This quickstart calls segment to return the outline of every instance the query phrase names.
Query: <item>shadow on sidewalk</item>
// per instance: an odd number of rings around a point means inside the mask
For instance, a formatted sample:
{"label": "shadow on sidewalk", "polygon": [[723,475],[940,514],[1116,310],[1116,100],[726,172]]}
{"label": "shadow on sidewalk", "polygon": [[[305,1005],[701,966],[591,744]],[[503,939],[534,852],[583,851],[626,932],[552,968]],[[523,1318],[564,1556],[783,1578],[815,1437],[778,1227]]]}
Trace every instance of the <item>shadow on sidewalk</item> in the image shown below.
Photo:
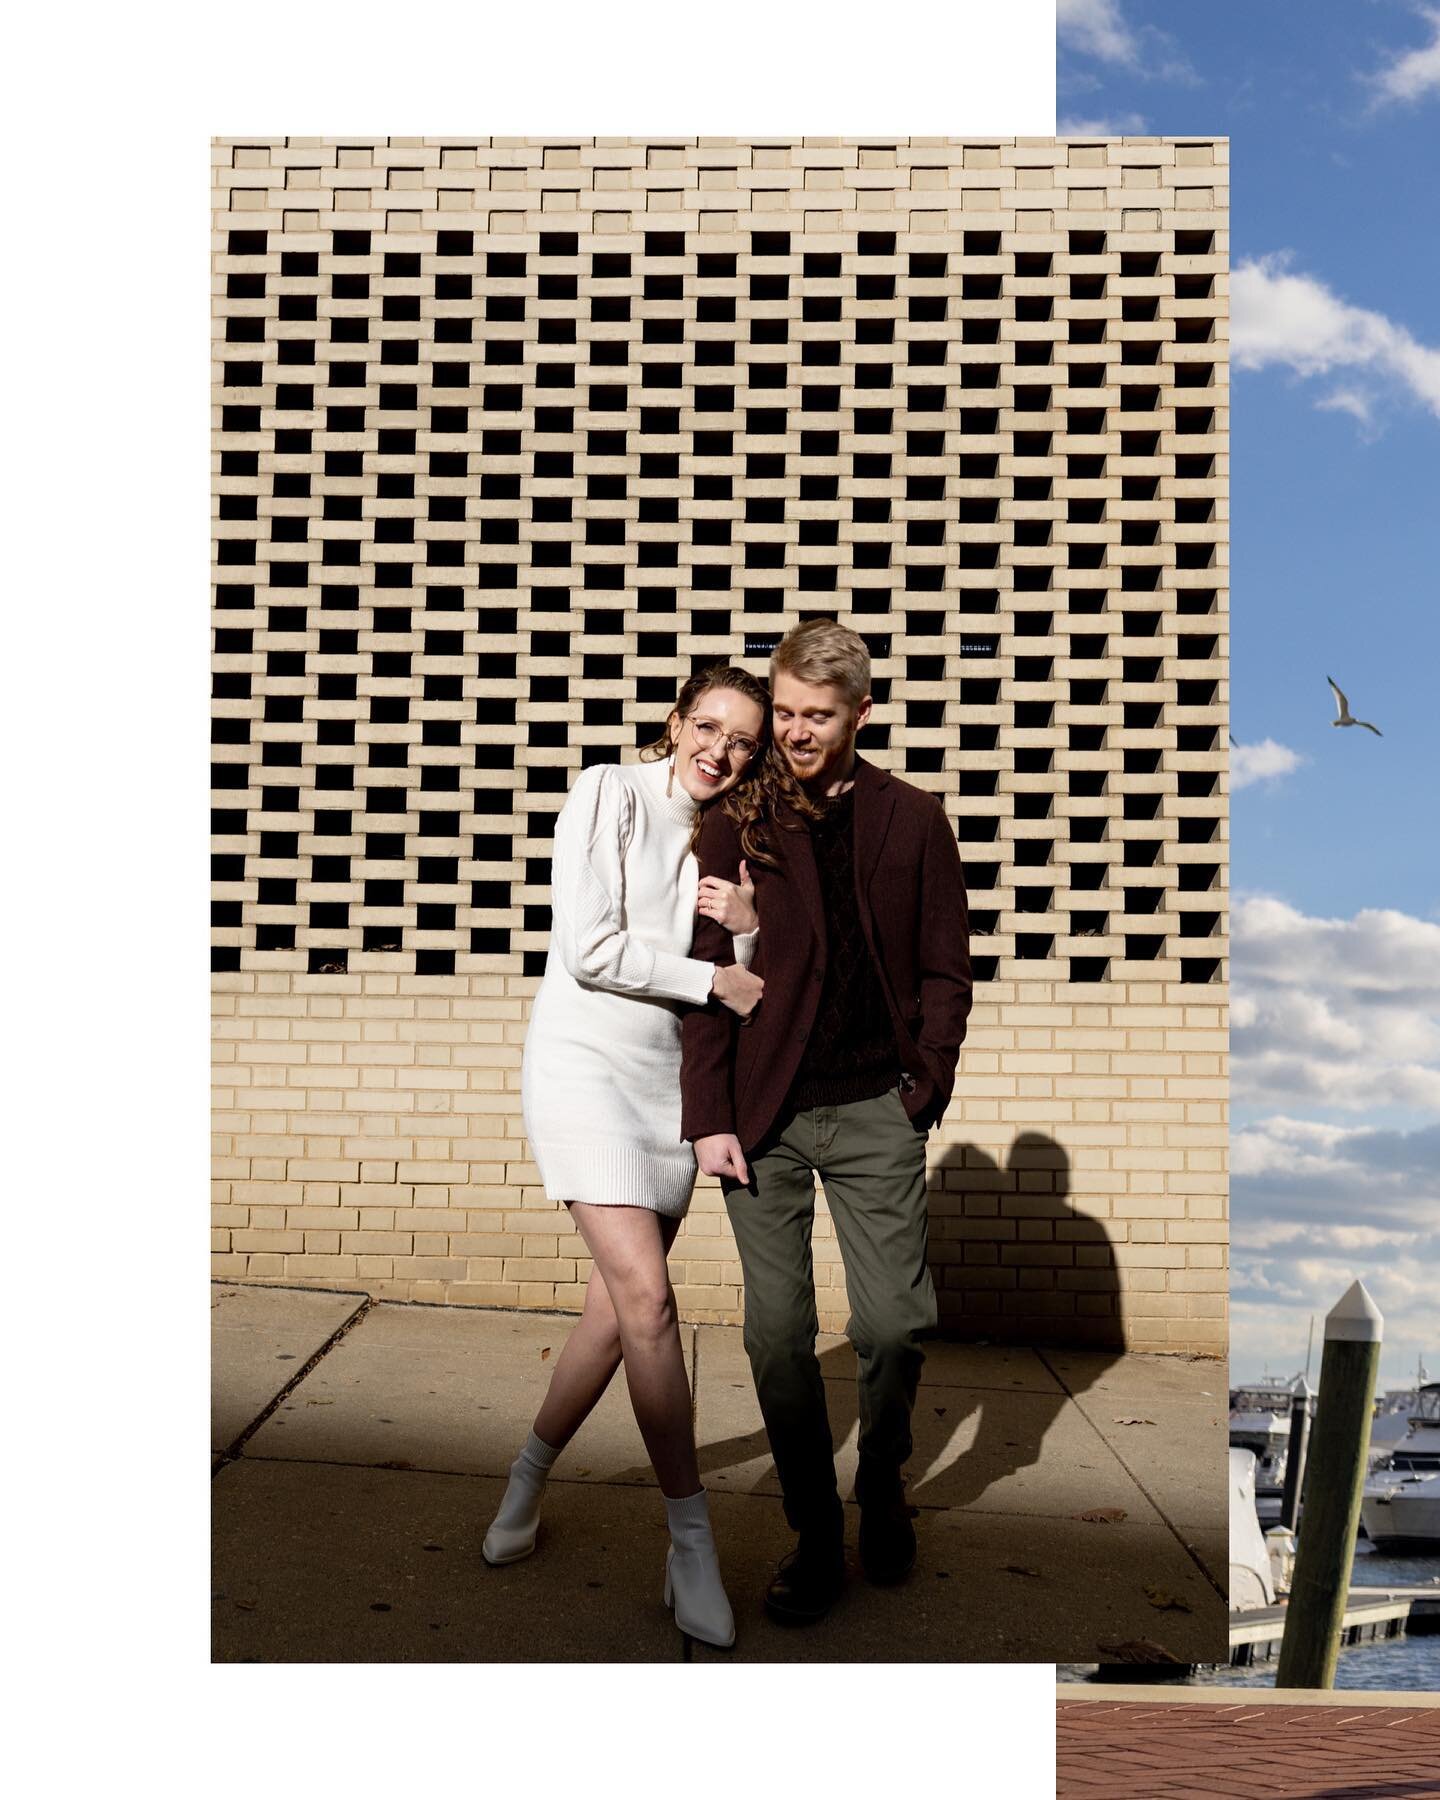
{"label": "shadow on sidewalk", "polygon": [[[705,1661],[724,1654],[682,1640],[660,1598],[666,1523],[650,1469],[631,1469],[641,1452],[623,1383],[605,1396],[545,1499],[541,1554],[498,1572],[482,1564],[479,1544],[504,1490],[508,1460],[542,1397],[561,1321],[535,1313],[380,1305],[357,1310],[357,1296],[228,1286],[215,1322],[214,1655],[216,1661]],[[1040,1358],[1027,1350],[931,1344],[916,1411],[911,1493],[924,1513],[922,1563],[904,1590],[871,1587],[856,1572],[832,1618],[799,1639],[763,1618],[760,1602],[777,1560],[790,1546],[738,1336],[714,1326],[696,1354],[703,1413],[720,1439],[699,1447],[741,1634],[735,1657],[779,1662],[1090,1661],[1107,1646],[1163,1635],[1166,1650],[1185,1663],[1224,1656],[1224,1601],[1161,1511],[1177,1496],[1181,1520],[1196,1520],[1211,1396],[1190,1390],[1210,1377],[1178,1367],[1169,1388],[1179,1411],[1168,1432],[1134,1442],[1148,1457],[1155,1503],[1108,1445],[1106,1424],[1068,1403],[1081,1370],[1113,1367],[1110,1352]],[[853,1469],[854,1351],[840,1342],[823,1352],[842,1471]],[[1151,1359],[1140,1358],[1107,1413],[1149,1382]],[[1223,1487],[1219,1512],[1206,1529],[1223,1563]]]}
{"label": "shadow on sidewalk", "polygon": [[[936,1167],[942,1186],[932,1189],[929,1261],[940,1308],[936,1338],[1030,1344],[1047,1343],[1101,1352],[1066,1370],[1067,1391],[1058,1385],[1026,1390],[1024,1408],[1014,1404],[1014,1388],[970,1387],[947,1373],[934,1355],[928,1358],[916,1411],[926,1404],[926,1388],[945,1393],[944,1424],[938,1447],[926,1419],[925,1457],[911,1457],[907,1495],[914,1503],[947,1508],[968,1506],[994,1485],[1041,1461],[1045,1437],[1067,1404],[1103,1375],[1123,1351],[1117,1272],[1104,1224],[1076,1211],[1069,1201],[1069,1159],[1060,1144],[1037,1132],[1018,1135],[1004,1169],[975,1146],[950,1146]],[[833,1443],[843,1447],[858,1430],[858,1391],[853,1348],[846,1342],[820,1352]],[[754,1492],[775,1479],[767,1434],[760,1428],[698,1446],[702,1477],[766,1458],[753,1483],[731,1491]],[[649,1471],[639,1466],[621,1472],[617,1480],[644,1481]],[[994,1303],[976,1315],[966,1309],[977,1293]],[[970,1444],[952,1458],[952,1447],[968,1433]]]}

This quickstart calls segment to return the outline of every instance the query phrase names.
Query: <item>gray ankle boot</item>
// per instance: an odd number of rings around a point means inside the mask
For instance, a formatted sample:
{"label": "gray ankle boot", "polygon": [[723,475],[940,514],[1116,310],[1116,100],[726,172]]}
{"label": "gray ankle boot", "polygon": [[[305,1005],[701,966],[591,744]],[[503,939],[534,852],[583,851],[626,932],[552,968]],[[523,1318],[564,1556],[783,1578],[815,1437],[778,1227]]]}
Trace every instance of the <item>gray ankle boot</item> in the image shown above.
{"label": "gray ankle boot", "polygon": [[721,1580],[718,1556],[710,1524],[706,1496],[703,1491],[682,1500],[665,1500],[673,1540],[667,1553],[664,1592],[665,1605],[673,1607],[676,1624],[686,1634],[717,1647],[728,1648],[735,1642],[734,1617]]}
{"label": "gray ankle boot", "polygon": [[510,1469],[509,1480],[499,1509],[482,1545],[482,1556],[491,1566],[502,1566],[522,1560],[535,1550],[540,1507],[549,1470],[560,1453],[557,1449],[545,1444],[532,1433]]}

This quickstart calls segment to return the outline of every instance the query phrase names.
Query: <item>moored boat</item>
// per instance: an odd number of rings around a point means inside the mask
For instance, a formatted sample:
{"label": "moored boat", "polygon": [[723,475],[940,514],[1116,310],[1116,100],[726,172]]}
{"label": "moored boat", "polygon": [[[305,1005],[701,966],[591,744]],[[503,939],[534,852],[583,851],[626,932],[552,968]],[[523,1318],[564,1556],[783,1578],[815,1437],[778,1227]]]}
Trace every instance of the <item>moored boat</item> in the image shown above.
{"label": "moored boat", "polygon": [[1260,1382],[1234,1388],[1230,1391],[1229,1440],[1231,1448],[1251,1451],[1255,1460],[1255,1496],[1257,1511],[1262,1523],[1273,1522],[1279,1515],[1289,1451],[1291,1398],[1295,1383],[1266,1378]]}
{"label": "moored boat", "polygon": [[1366,1533],[1377,1551],[1387,1554],[1434,1554],[1440,1551],[1440,1382],[1421,1385],[1405,1434],[1374,1467],[1365,1482],[1360,1515]]}
{"label": "moored boat", "polygon": [[1268,1547],[1256,1513],[1255,1486],[1256,1457],[1249,1449],[1232,1447],[1229,1452],[1229,1610],[1234,1613],[1271,1605],[1276,1601],[1276,1586]]}

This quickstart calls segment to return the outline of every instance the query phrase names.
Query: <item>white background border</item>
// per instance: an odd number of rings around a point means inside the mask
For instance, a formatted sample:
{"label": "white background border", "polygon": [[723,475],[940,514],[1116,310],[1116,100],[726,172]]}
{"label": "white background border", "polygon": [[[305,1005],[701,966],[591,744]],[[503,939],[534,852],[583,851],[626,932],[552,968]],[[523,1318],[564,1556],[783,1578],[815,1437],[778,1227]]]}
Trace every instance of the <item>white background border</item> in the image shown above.
{"label": "white background border", "polygon": [[30,1670],[22,1733],[36,1733],[55,1792],[126,1771],[152,1795],[294,1794],[355,1777],[526,1795],[771,1796],[833,1782],[853,1791],[1053,1795],[1053,1670],[1048,1666],[942,1664],[719,1669],[444,1666],[208,1666],[207,940],[209,145],[212,133],[335,133],[1052,135],[1055,121],[1054,0],[952,0],[948,6],[620,5],[239,4],[69,8],[12,36],[7,299],[12,382],[10,599],[11,955],[21,1005],[9,1008],[17,1175],[6,1301],[20,1334],[11,1354],[13,1481],[11,1635]]}

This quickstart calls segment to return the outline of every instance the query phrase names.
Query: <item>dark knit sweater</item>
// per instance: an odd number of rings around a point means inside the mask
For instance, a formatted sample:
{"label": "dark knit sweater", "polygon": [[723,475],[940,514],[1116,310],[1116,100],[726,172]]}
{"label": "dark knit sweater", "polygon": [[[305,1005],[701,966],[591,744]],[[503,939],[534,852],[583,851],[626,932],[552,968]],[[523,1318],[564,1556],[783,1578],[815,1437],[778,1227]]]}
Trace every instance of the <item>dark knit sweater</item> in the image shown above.
{"label": "dark knit sweater", "polygon": [[811,823],[810,832],[827,924],[826,960],[819,1009],[786,1104],[791,1111],[843,1104],[875,1097],[898,1083],[900,1066],[888,1007],[864,936],[855,889],[854,810],[853,789],[828,802],[824,818]]}

